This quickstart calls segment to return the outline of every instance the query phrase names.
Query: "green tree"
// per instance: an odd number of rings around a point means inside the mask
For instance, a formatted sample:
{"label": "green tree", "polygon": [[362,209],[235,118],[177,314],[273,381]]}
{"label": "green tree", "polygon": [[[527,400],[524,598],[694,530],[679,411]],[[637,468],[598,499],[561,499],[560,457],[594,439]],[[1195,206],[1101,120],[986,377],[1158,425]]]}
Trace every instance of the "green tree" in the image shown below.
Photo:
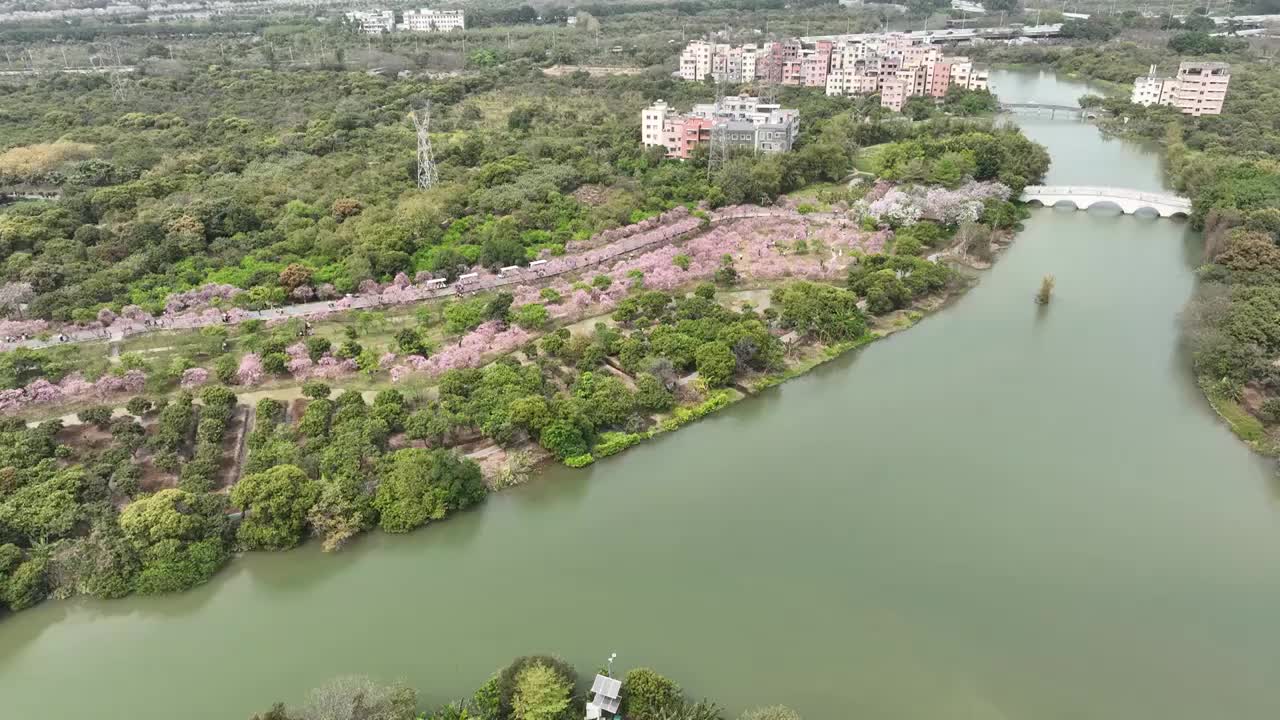
{"label": "green tree", "polygon": [[696,353],[696,365],[700,378],[704,380],[709,387],[722,387],[731,383],[736,370],[736,359],[731,349],[726,343],[719,341],[711,341],[698,347]]}
{"label": "green tree", "polygon": [[537,663],[524,668],[517,676],[512,701],[512,720],[560,720],[566,717],[572,689],[553,668],[543,664]]}
{"label": "green tree", "polygon": [[19,611],[30,607],[40,602],[48,594],[48,560],[43,557],[33,557],[16,566],[6,578],[4,573],[0,573],[0,600],[13,611]]}
{"label": "green tree", "polygon": [[548,424],[542,429],[539,441],[542,446],[560,459],[586,454],[589,449],[587,441],[579,427],[572,423],[565,420],[557,420]]}
{"label": "green tree", "polygon": [[317,483],[309,478],[304,471],[294,465],[281,465],[259,473],[244,476],[231,490],[231,501],[246,512],[237,530],[237,539],[242,546],[251,549],[281,550],[292,547],[302,540],[308,512],[319,497],[320,489]]}
{"label": "green tree", "polygon": [[850,292],[825,285],[806,282],[796,282],[773,291],[773,305],[780,309],[780,319],[783,326],[825,342],[834,342],[857,339],[865,333],[866,329],[862,314],[857,305],[857,296]]}
{"label": "green tree", "polygon": [[332,392],[330,386],[322,381],[314,380],[307,380],[302,385],[301,391],[303,396],[315,400],[328,399]]}
{"label": "green tree", "polygon": [[449,512],[463,509],[482,500],[486,492],[478,465],[469,459],[463,459],[449,451],[406,448],[387,455],[382,462],[381,478],[374,497],[374,506],[380,514],[379,522],[384,531],[396,533],[408,532],[431,521],[444,518]]}
{"label": "green tree", "polygon": [[621,697],[623,714],[631,720],[666,720],[671,710],[679,706],[683,701],[683,692],[678,684],[649,668],[636,668],[627,672],[623,680]]}
{"label": "green tree", "polygon": [[541,330],[546,326],[549,320],[549,313],[544,305],[537,303],[529,303],[516,309],[512,316],[512,320],[519,326],[529,331]]}

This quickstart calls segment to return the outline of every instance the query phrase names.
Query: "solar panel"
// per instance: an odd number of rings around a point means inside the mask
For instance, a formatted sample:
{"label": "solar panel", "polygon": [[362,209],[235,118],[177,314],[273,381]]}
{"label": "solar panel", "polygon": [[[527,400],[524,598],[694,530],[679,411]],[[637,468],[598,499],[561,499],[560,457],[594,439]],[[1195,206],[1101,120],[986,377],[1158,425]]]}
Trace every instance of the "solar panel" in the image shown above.
{"label": "solar panel", "polygon": [[621,681],[613,678],[606,678],[605,688],[604,688],[603,692],[607,697],[616,698],[620,697]]}
{"label": "solar panel", "polygon": [[603,675],[597,674],[593,681],[591,692],[605,697],[616,698],[620,696],[621,682],[620,680]]}

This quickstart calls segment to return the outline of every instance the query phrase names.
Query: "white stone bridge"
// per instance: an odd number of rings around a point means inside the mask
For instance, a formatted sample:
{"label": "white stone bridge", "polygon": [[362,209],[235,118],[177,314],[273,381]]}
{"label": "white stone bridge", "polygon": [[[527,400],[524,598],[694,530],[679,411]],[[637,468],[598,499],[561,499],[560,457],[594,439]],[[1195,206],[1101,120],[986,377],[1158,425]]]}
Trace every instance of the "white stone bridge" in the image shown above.
{"label": "white stone bridge", "polygon": [[1166,193],[1146,192],[1122,188],[1089,186],[1027,186],[1020,197],[1025,202],[1036,201],[1049,208],[1060,203],[1070,203],[1078,209],[1088,209],[1095,205],[1103,203],[1119,207],[1124,214],[1132,214],[1144,209],[1153,211],[1161,217],[1189,216],[1192,208],[1190,199]]}

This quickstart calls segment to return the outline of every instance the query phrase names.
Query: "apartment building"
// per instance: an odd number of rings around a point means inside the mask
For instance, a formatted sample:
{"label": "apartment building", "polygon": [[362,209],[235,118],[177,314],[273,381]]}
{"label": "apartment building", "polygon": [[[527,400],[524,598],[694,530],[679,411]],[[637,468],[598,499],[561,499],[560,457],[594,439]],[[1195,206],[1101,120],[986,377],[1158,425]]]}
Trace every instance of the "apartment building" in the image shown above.
{"label": "apartment building", "polygon": [[1194,116],[1221,115],[1230,79],[1230,64],[1219,62],[1184,62],[1180,64],[1173,93],[1172,104],[1183,113]]}
{"label": "apartment building", "polygon": [[381,11],[357,11],[344,13],[347,21],[357,26],[362,33],[373,35],[379,35],[385,33],[391,33],[395,28],[395,13],[389,9]]}
{"label": "apartment building", "polygon": [[907,91],[906,83],[902,80],[894,78],[883,81],[880,86],[880,102],[881,106],[895,112],[900,112],[908,96]]}
{"label": "apartment building", "polygon": [[1140,76],[1135,79],[1133,91],[1131,97],[1131,103],[1145,106],[1158,105],[1172,105],[1172,94],[1177,85],[1176,79],[1171,77],[1161,77],[1156,74],[1157,66],[1152,65],[1147,76]]}
{"label": "apartment building", "polygon": [[363,11],[348,12],[344,15],[348,21],[358,26],[361,32],[373,35],[379,35],[397,30],[419,32],[446,32],[465,29],[465,15],[463,10],[435,10],[434,9],[404,10],[402,21],[397,25],[395,12],[391,10]]}
{"label": "apartment building", "polygon": [[[706,41],[691,41],[681,53],[680,66],[678,73],[682,80],[694,82],[704,80],[706,76],[712,73],[713,65],[713,55],[717,54],[717,45]],[[727,50],[728,46],[719,46]]]}
{"label": "apartment building", "polygon": [[1174,107],[1184,114],[1196,116],[1221,114],[1230,81],[1230,66],[1225,62],[1181,62],[1176,77],[1158,76],[1156,66],[1151,66],[1148,75],[1136,78],[1131,98],[1132,103],[1146,106],[1159,105]]}
{"label": "apartment building", "polygon": [[465,29],[465,15],[463,10],[436,10],[424,8],[416,10],[406,10],[403,14],[403,18],[400,29],[415,32],[446,32]]}
{"label": "apartment building", "polygon": [[[736,83],[767,81],[775,84],[824,88],[827,95],[836,96],[883,94],[885,82],[900,83],[889,90],[894,99],[882,100],[883,105],[897,110],[907,97],[920,96],[942,98],[952,86],[985,91],[988,87],[988,72],[977,69],[967,57],[945,57],[941,48],[922,38],[903,33],[842,36],[838,41],[822,40],[808,45],[796,39],[738,46],[700,41],[690,42],[681,54],[679,77],[688,80],[704,80],[709,74],[717,80]],[[895,99],[901,93],[902,101]]]}
{"label": "apartment building", "polygon": [[726,96],[718,105],[714,103],[695,104],[688,113],[677,113],[664,101],[660,100],[642,111],[642,142],[645,147],[663,146],[668,157],[687,159],[699,143],[723,137],[730,146],[751,148],[755,152],[785,152],[790,150],[799,132],[798,111],[762,101],[758,98],[747,96]]}

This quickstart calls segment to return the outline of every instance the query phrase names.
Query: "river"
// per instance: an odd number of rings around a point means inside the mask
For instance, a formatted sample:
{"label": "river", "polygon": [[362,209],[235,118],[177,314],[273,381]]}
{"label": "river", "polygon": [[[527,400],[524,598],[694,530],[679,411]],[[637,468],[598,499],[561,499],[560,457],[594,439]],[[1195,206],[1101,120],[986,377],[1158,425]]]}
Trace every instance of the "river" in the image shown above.
{"label": "river", "polygon": [[[968,296],[918,326],[680,431],[580,471],[554,469],[525,487],[493,497],[480,509],[408,536],[371,535],[338,555],[324,556],[315,543],[290,553],[240,558],[206,587],[174,597],[49,602],[0,622],[0,717],[19,719],[236,720],[346,672],[409,681],[432,703],[464,696],[513,655],[541,651],[559,653],[586,671],[617,651],[617,669],[651,665],[736,712],[756,704],[786,702],[810,718],[1241,719],[1280,717],[1280,622],[1280,517],[1271,463],[1253,455],[1218,422],[1198,393],[1178,344],[1177,315],[1191,293],[1200,240],[1183,222],[1109,213],[1038,209],[1014,244]],[[1016,121],[1054,157],[1048,184],[1102,184],[1152,190],[1163,187],[1156,150],[1103,137],[1082,121],[1018,116]],[[1071,103],[1086,87],[1033,71],[999,71],[991,80],[1004,99]],[[1053,303],[1041,309],[1031,299],[1044,273],[1058,277]]]}

